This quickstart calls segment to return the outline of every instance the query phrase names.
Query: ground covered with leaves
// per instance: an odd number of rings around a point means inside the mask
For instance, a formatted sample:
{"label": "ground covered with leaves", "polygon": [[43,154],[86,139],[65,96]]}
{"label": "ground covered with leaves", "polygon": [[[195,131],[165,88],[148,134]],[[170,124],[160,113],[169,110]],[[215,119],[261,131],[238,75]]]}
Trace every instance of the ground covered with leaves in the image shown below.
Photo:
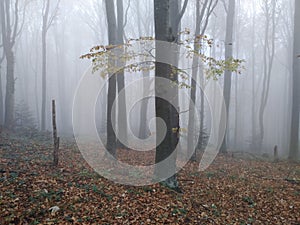
{"label": "ground covered with leaves", "polygon": [[[198,172],[198,163],[189,163],[178,175],[179,182],[183,193],[178,193],[157,184],[152,186],[138,187],[119,185],[109,181],[94,172],[83,159],[74,142],[62,140],[60,152],[60,163],[58,168],[52,167],[52,144],[50,136],[33,135],[25,137],[16,134],[1,132],[0,137],[0,224],[163,224],[300,224],[300,165],[281,161],[276,163],[259,160],[250,160],[242,159],[231,154],[218,156],[212,165],[204,172]],[[123,152],[120,157],[127,157]]]}

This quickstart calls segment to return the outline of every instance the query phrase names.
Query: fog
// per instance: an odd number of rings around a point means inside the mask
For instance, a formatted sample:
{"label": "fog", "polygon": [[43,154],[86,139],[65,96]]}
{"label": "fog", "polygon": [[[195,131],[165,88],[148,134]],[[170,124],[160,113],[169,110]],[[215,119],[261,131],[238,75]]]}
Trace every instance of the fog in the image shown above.
{"label": "fog", "polygon": [[[20,1],[15,5],[16,0],[12,0],[10,5],[9,12],[5,11],[5,15],[10,14],[11,38],[16,28],[15,42],[12,48],[14,55],[14,83],[15,87],[14,100],[14,126],[27,126],[42,130],[42,108],[45,103],[45,130],[52,131],[51,101],[56,99],[57,107],[57,120],[59,136],[73,136],[72,117],[72,110],[75,93],[82,77],[91,66],[91,60],[79,58],[89,52],[92,47],[98,45],[109,45],[105,3],[101,0],[51,0],[49,4],[49,10],[46,23],[46,65],[45,70],[46,94],[43,100],[43,19],[46,13],[47,1],[27,0]],[[293,60],[292,55],[293,50],[294,0],[236,0],[233,33],[233,40],[231,44],[234,58],[243,60],[239,73],[232,72],[230,101],[226,139],[229,151],[237,152],[244,151],[261,154],[273,154],[273,148],[277,145],[281,157],[288,157],[291,125]],[[124,0],[124,40],[154,36],[154,25],[153,2],[148,0]],[[215,59],[224,59],[225,52],[226,21],[228,9],[227,1],[219,0],[208,19],[205,34],[214,41],[211,47],[204,51]],[[181,31],[189,30],[191,35],[195,34],[196,20],[196,0],[190,0],[181,21]],[[98,131],[106,136],[106,123],[107,85],[98,99],[96,117]],[[5,126],[5,103],[8,60],[5,56],[1,63],[1,124]],[[180,126],[183,130],[188,128],[188,113],[183,111],[188,110],[189,101],[183,95],[189,95],[191,88],[180,88]],[[129,127],[135,135],[139,137],[141,117],[141,101],[131,109],[126,108],[130,118]],[[209,105],[218,103],[219,99],[215,99],[216,103],[208,102],[207,96],[204,100],[204,132],[209,136],[212,125],[212,109]],[[125,72],[125,86],[146,75],[140,71],[133,73]],[[195,121],[196,128],[200,126],[201,91],[197,90],[196,97],[196,107],[198,111]],[[147,125],[155,115],[154,98],[148,102],[147,115]],[[128,89],[125,98],[129,99],[144,92],[141,86],[139,89]],[[0,56],[4,55],[4,47],[6,43],[3,40],[5,29],[0,29],[1,36],[0,41]],[[1,28],[5,25],[7,30],[7,19],[1,10]],[[224,84],[224,76],[220,75],[216,81],[222,88]],[[187,134],[182,132],[182,146],[187,145]],[[204,78],[204,84],[209,83],[212,78]],[[180,65],[186,65],[185,59],[180,59]],[[148,76],[154,77],[154,71],[148,71]],[[154,130],[149,128],[147,136]],[[202,21],[201,30],[205,25],[205,21]],[[154,86],[148,88],[154,93]],[[203,8],[204,1],[200,1]],[[100,76],[97,72],[94,76]]]}

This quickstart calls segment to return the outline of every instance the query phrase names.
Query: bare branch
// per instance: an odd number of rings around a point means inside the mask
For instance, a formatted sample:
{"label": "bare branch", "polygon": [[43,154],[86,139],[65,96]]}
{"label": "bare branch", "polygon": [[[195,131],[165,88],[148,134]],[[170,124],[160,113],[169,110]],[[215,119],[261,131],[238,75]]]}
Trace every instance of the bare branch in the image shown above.
{"label": "bare branch", "polygon": [[46,29],[48,30],[53,23],[54,20],[58,13],[60,2],[60,0],[57,0],[57,3],[53,12],[48,22],[47,27]]}
{"label": "bare branch", "polygon": [[125,15],[125,19],[123,27],[124,29],[126,27],[128,20],[128,14],[131,3],[131,0],[129,0],[128,3],[128,5],[126,9]]}
{"label": "bare branch", "polygon": [[18,6],[19,0],[16,0],[15,5],[15,13],[14,11],[15,15],[14,14],[15,18],[15,21],[13,30],[12,41],[14,44],[16,37],[17,31],[19,20],[18,10]]}
{"label": "bare branch", "polygon": [[211,1],[207,11],[208,11],[206,16],[204,25],[202,29],[201,35],[205,35],[204,34],[208,25],[209,19],[216,6],[217,6],[218,0],[216,0],[212,6],[212,2],[214,1]]}
{"label": "bare branch", "polygon": [[184,4],[181,11],[178,16],[176,23],[176,25],[180,25],[179,24],[186,10],[188,2],[188,0],[185,0]]}
{"label": "bare branch", "polygon": [[222,1],[224,8],[225,12],[228,13],[228,8],[226,3],[225,0],[222,0]]}

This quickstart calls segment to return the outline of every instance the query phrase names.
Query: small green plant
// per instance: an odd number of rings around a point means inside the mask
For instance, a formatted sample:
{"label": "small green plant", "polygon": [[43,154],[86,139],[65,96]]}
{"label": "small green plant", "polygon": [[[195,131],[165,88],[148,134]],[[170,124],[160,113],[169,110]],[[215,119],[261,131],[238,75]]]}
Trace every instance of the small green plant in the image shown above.
{"label": "small green plant", "polygon": [[187,214],[187,210],[183,208],[174,208],[172,211],[172,215],[177,215],[178,214],[183,215]]}
{"label": "small green plant", "polygon": [[216,177],[216,173],[214,172],[207,172],[206,175],[207,178],[210,179]]}
{"label": "small green plant", "polygon": [[103,190],[97,189],[99,188],[95,185],[93,185],[91,189],[94,193],[101,195],[101,196],[106,198],[107,200],[111,201],[112,200],[112,196],[108,194],[106,194]]}
{"label": "small green plant", "polygon": [[146,192],[151,192],[152,194],[153,190],[151,187],[147,186],[143,186],[142,189]]}
{"label": "small green plant", "polygon": [[267,190],[268,193],[274,193],[274,189],[272,187],[268,187]]}
{"label": "small green plant", "polygon": [[252,207],[256,205],[256,204],[254,200],[250,197],[248,196],[244,196],[243,199],[243,201],[249,204],[251,208]]}
{"label": "small green plant", "polygon": [[218,208],[215,204],[212,204],[211,206],[213,214],[215,215],[213,216],[220,216],[221,214],[220,210]]}

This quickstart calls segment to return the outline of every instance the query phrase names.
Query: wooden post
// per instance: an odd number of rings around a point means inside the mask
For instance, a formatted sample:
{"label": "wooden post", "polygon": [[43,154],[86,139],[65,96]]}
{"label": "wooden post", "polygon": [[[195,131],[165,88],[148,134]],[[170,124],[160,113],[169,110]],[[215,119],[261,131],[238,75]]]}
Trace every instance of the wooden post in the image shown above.
{"label": "wooden post", "polygon": [[54,148],[53,153],[53,162],[54,166],[58,166],[59,156],[59,144],[60,140],[58,136],[57,138],[57,132],[56,119],[56,115],[55,100],[52,100],[52,117],[53,133]]}
{"label": "wooden post", "polygon": [[279,161],[278,152],[278,147],[277,144],[274,148],[274,162],[278,162]]}

